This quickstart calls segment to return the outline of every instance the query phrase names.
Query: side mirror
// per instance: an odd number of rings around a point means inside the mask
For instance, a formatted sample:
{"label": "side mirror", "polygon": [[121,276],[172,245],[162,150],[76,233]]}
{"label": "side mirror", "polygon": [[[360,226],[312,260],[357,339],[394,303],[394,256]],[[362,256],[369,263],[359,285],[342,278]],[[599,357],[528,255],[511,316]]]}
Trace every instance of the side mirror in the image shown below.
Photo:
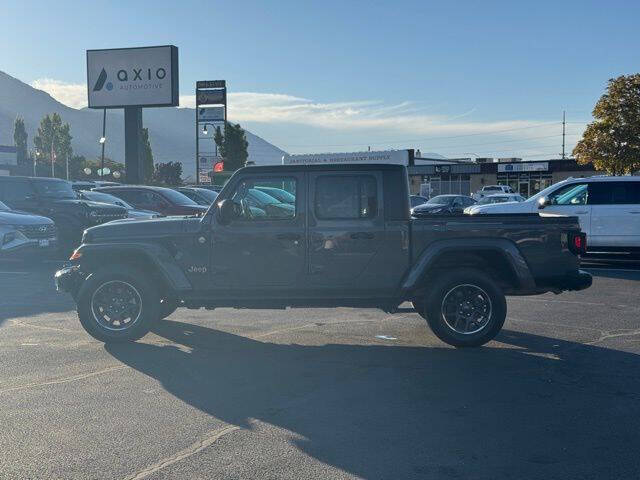
{"label": "side mirror", "polygon": [[549,205],[549,198],[545,196],[544,196],[538,199],[538,209],[543,209],[547,206]]}
{"label": "side mirror", "polygon": [[216,217],[217,221],[220,225],[227,225],[233,221],[237,216],[236,210],[234,205],[232,201],[226,199],[217,203]]}

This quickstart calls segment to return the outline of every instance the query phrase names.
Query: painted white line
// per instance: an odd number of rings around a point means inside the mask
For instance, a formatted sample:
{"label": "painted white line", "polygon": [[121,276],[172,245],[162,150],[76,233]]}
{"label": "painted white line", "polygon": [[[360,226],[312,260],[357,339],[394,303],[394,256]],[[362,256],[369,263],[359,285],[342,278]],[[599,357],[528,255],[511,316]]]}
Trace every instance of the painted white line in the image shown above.
{"label": "painted white line", "polygon": [[32,272],[20,271],[0,271],[0,274],[4,274],[19,275],[23,275],[31,273]]}
{"label": "painted white line", "polygon": [[118,365],[101,370],[72,376],[59,379],[42,382],[34,382],[34,383],[0,389],[0,394],[24,390],[31,388],[67,383],[88,378],[115,371],[125,369],[131,367],[124,365]]}
{"label": "painted white line", "polygon": [[200,452],[213,444],[224,435],[228,434],[240,429],[238,426],[227,426],[209,432],[204,438],[196,442],[172,456],[162,460],[127,478],[127,480],[141,480],[163,469]]}

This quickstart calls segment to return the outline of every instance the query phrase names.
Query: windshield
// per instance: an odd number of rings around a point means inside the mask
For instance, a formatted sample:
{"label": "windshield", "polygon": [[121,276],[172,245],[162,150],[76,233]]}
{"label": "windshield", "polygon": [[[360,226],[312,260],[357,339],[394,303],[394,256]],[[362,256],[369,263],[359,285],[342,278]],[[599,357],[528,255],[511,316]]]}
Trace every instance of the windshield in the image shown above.
{"label": "windshield", "polygon": [[48,198],[59,199],[78,199],[76,192],[72,189],[72,184],[66,181],[52,179],[50,180],[39,180],[32,183],[40,196]]}
{"label": "windshield", "polygon": [[453,199],[456,197],[444,195],[440,195],[435,197],[433,197],[425,203],[430,204],[438,204],[447,205],[453,202]]}
{"label": "windshield", "polygon": [[87,191],[83,191],[82,193],[87,200],[98,202],[113,204],[122,206],[128,210],[133,210],[133,207],[127,203],[123,200],[119,198],[109,194],[99,192]]}
{"label": "windshield", "polygon": [[2,202],[0,200],[0,211],[8,211],[10,210],[8,206]]}
{"label": "windshield", "polygon": [[277,188],[266,187],[262,187],[258,189],[275,198],[279,201],[283,203],[287,203],[294,204],[295,202],[295,196],[285,190]]}
{"label": "windshield", "polygon": [[202,188],[196,188],[198,189],[193,189],[202,197],[203,197],[211,203],[213,203],[216,199],[218,194],[214,191]]}
{"label": "windshield", "polygon": [[172,203],[183,206],[190,206],[197,205],[197,203],[183,194],[174,190],[167,188],[162,188],[160,193]]}
{"label": "windshield", "polygon": [[500,195],[495,195],[497,196],[493,196],[485,197],[478,202],[479,205],[485,204],[500,203],[511,201],[515,201],[515,199],[505,195],[504,196]]}
{"label": "windshield", "polygon": [[279,204],[280,202],[273,197],[261,191],[254,188],[250,188],[249,191],[250,196],[260,205]]}

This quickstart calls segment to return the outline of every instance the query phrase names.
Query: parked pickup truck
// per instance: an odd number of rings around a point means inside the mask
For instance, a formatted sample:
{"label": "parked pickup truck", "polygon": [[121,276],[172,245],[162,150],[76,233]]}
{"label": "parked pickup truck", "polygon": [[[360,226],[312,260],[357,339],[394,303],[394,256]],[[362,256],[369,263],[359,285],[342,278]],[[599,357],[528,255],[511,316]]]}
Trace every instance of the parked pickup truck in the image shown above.
{"label": "parked pickup truck", "polygon": [[[54,274],[58,289],[70,292],[76,301],[80,321],[89,334],[104,342],[133,341],[145,335],[157,320],[171,314],[178,306],[192,308],[374,307],[393,312],[408,300],[440,339],[454,346],[480,346],[496,336],[506,319],[505,295],[526,295],[584,289],[591,285],[591,276],[579,270],[579,257],[585,241],[576,217],[541,218],[537,215],[456,216],[410,219],[407,171],[402,165],[337,165],[246,167],[235,172],[219,195],[217,200],[203,217],[189,216],[116,222],[89,228],[71,258],[72,264]],[[295,196],[295,204],[281,204],[271,196],[267,202],[252,193],[264,187],[282,188]]]}

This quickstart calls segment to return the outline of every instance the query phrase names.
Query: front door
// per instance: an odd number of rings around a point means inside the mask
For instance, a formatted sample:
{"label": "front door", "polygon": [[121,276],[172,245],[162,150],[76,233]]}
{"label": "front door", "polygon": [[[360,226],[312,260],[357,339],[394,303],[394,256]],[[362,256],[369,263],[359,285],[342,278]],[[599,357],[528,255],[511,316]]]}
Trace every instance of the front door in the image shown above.
{"label": "front door", "polygon": [[[211,276],[212,285],[217,289],[246,290],[271,289],[302,285],[306,265],[305,200],[306,185],[304,173],[287,173],[283,174],[249,174],[238,176],[225,192],[225,197],[217,199],[232,201],[237,212],[236,218],[226,225],[219,225],[215,219],[212,223]],[[259,187],[273,187],[285,190],[295,196],[295,204],[284,203],[266,193]]]}
{"label": "front door", "polygon": [[379,172],[356,171],[351,173],[341,172],[338,176],[334,173],[309,173],[309,182],[311,194],[309,204],[309,288],[316,295],[334,295],[347,287],[350,292],[360,290],[370,295],[376,287],[384,284],[382,280],[384,260],[375,258],[385,241],[385,225],[383,216],[382,179]]}
{"label": "front door", "polygon": [[588,203],[588,185],[585,181],[584,183],[572,183],[561,187],[552,192],[548,196],[548,206],[539,212],[543,216],[550,213],[578,217],[581,229],[587,236],[587,245],[590,245],[591,227],[591,207]]}

